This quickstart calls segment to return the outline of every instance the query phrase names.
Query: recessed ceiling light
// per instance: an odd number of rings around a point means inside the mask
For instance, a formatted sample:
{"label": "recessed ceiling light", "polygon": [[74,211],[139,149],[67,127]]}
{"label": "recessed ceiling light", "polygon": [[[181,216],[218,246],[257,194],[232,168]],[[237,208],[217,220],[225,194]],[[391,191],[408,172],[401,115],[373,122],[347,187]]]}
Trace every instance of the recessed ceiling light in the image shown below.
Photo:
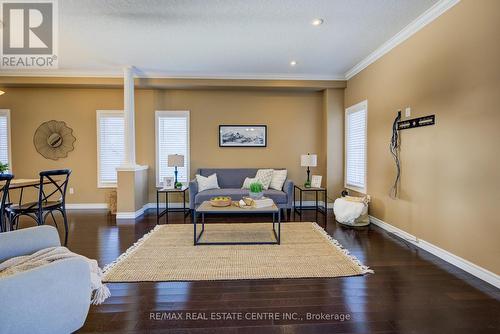
{"label": "recessed ceiling light", "polygon": [[315,19],[310,23],[314,26],[321,26],[319,25],[323,24],[324,20],[320,18],[316,18],[318,19]]}
{"label": "recessed ceiling light", "polygon": [[293,60],[290,62],[290,66],[296,66],[297,65],[297,61]]}

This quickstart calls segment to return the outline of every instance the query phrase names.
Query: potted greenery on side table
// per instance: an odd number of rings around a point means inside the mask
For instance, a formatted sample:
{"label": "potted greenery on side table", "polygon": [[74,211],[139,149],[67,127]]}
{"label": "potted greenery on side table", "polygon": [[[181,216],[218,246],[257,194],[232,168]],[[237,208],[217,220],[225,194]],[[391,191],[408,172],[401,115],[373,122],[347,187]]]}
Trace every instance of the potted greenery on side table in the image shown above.
{"label": "potted greenery on side table", "polygon": [[8,171],[8,164],[3,164],[1,161],[0,164],[0,174],[3,174]]}

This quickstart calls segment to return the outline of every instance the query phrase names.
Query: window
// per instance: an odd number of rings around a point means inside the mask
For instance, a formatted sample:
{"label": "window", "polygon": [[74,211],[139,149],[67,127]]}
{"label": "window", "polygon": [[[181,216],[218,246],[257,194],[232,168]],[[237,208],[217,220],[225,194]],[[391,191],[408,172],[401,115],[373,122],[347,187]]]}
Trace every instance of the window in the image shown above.
{"label": "window", "polygon": [[97,111],[97,129],[98,173],[98,188],[116,187],[117,181],[117,175],[116,168],[120,166],[123,162],[125,153],[124,150],[125,145],[124,140],[124,115],[123,111]]}
{"label": "window", "polygon": [[11,156],[10,127],[10,110],[0,110],[0,162],[4,164],[9,164],[9,172],[13,171],[12,170]]}
{"label": "window", "polygon": [[367,102],[366,100],[346,109],[345,122],[345,153],[346,157],[345,176],[345,187],[349,189],[364,193],[366,193],[366,179],[367,145]]}
{"label": "window", "polygon": [[157,186],[161,186],[164,177],[174,177],[174,167],[168,167],[167,162],[168,155],[175,154],[183,155],[185,163],[184,167],[178,167],[178,181],[185,183],[189,182],[190,172],[189,165],[190,161],[189,156],[189,111],[156,111],[156,118],[156,182]]}

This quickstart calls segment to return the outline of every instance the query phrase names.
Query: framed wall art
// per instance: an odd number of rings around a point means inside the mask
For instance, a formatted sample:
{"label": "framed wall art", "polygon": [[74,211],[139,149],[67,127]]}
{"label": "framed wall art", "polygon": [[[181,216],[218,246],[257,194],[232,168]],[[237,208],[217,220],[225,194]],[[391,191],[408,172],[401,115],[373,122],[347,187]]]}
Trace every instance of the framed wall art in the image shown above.
{"label": "framed wall art", "polygon": [[219,125],[219,147],[267,147],[267,125]]}

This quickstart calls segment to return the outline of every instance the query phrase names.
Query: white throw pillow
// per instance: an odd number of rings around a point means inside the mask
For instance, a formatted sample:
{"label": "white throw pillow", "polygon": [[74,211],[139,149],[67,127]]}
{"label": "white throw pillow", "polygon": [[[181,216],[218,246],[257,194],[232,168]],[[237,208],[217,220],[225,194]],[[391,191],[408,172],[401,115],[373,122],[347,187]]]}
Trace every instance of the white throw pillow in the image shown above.
{"label": "white throw pillow", "polygon": [[247,177],[244,181],[242,188],[243,189],[250,189],[250,185],[255,182],[257,182],[257,179],[255,178],[251,178]]}
{"label": "white throw pillow", "polygon": [[273,169],[259,169],[256,174],[255,179],[263,185],[263,189],[266,190],[268,189],[272,179],[273,173]]}
{"label": "white throw pillow", "polygon": [[281,191],[283,187],[285,181],[287,177],[287,170],[285,169],[283,170],[274,170],[272,176],[271,182],[269,188]]}
{"label": "white throw pillow", "polygon": [[198,174],[197,173],[196,178],[198,185],[198,190],[199,192],[210,189],[220,189],[218,182],[216,173],[213,174],[207,177],[202,176]]}

